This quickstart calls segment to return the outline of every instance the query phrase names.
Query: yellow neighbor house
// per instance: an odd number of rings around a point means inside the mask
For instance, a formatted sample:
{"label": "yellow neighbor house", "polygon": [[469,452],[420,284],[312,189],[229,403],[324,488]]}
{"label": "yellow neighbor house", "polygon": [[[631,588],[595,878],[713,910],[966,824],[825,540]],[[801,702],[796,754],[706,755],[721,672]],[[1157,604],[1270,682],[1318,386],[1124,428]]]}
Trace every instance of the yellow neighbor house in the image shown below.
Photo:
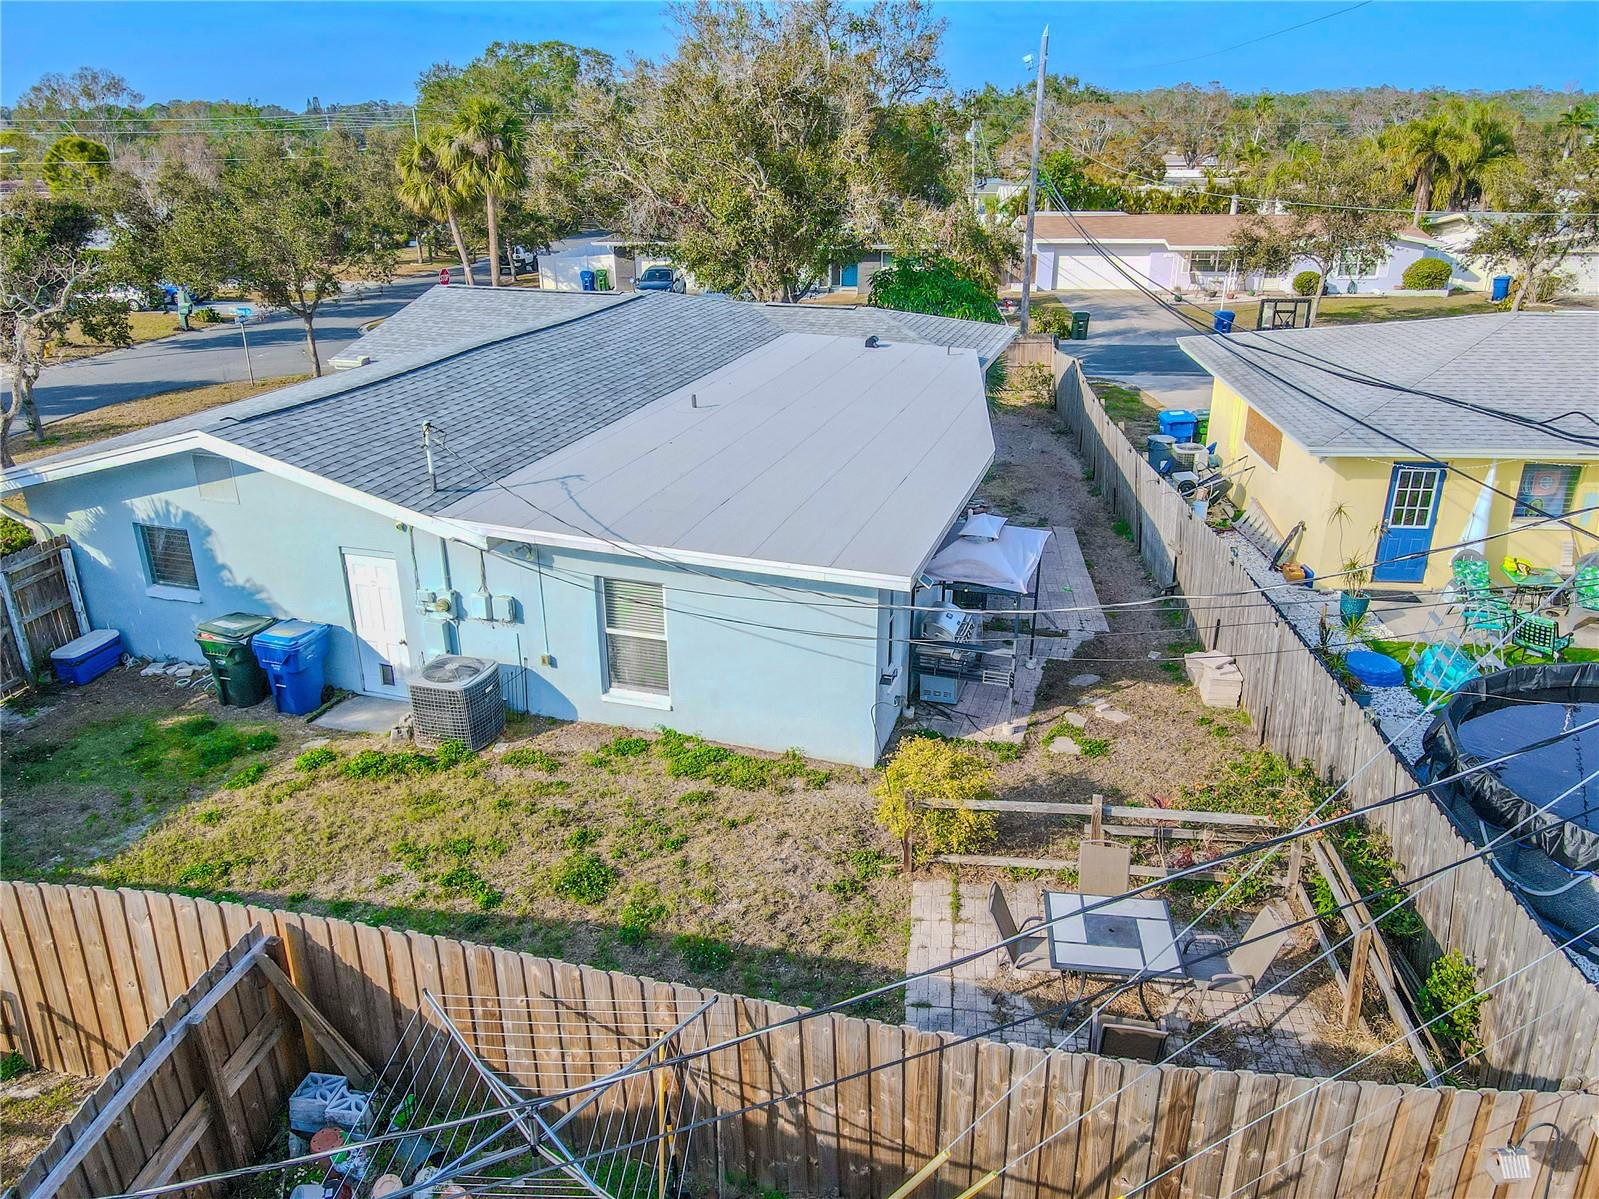
{"label": "yellow neighbor house", "polygon": [[1569,573],[1573,560],[1599,548],[1599,311],[1486,315],[1185,338],[1180,347],[1214,377],[1208,438],[1234,478],[1239,507],[1254,506],[1285,537],[1304,524],[1294,556],[1320,576],[1335,575],[1350,558],[1373,563],[1373,589],[1430,590],[1447,584],[1456,543],[1476,542],[1500,578],[1499,564],[1508,555]]}

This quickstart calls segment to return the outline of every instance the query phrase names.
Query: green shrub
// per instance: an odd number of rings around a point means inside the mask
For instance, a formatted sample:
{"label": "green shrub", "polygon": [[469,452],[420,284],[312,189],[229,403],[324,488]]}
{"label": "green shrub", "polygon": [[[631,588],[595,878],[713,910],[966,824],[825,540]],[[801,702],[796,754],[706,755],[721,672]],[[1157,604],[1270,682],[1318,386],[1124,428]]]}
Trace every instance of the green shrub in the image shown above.
{"label": "green shrub", "polygon": [[305,750],[295,758],[294,764],[297,769],[304,772],[313,772],[338,760],[339,755],[329,747],[324,746]]}
{"label": "green shrub", "polygon": [[[992,770],[982,758],[950,741],[913,737],[902,741],[883,769],[881,780],[873,791],[880,800],[876,820],[898,838],[910,835],[932,853],[969,853],[987,846],[998,832],[994,814],[965,808],[965,803],[990,798]],[[933,799],[951,801],[963,806],[937,809],[921,807],[917,801]]]}
{"label": "green shrub", "polygon": [[597,905],[607,898],[617,882],[618,872],[596,853],[585,849],[571,852],[554,867],[551,880],[552,889],[557,896],[588,905]]}
{"label": "green shrub", "polygon": [[665,903],[661,901],[658,890],[653,885],[639,884],[632,889],[622,907],[619,916],[618,938],[625,944],[635,947],[645,942],[661,922],[665,920],[669,912]]}
{"label": "green shrub", "polygon": [[215,308],[203,306],[197,306],[192,315],[196,323],[209,325],[224,323],[226,318]]}
{"label": "green shrub", "polygon": [[1420,998],[1421,1014],[1426,1021],[1436,1021],[1430,1027],[1457,1045],[1463,1055],[1475,1054],[1481,1050],[1480,1032],[1481,1008],[1487,997],[1479,990],[1476,971],[1459,950],[1450,950],[1434,962],[1422,987]]}
{"label": "green shrub", "polygon": [[704,972],[720,971],[730,964],[732,956],[730,948],[722,941],[699,934],[683,934],[674,939],[673,946],[681,956],[685,964],[691,969]]}
{"label": "green shrub", "polygon": [[32,1071],[32,1067],[27,1060],[19,1052],[12,1051],[0,1056],[0,1082],[6,1082]]}
{"label": "green shrub", "polygon": [[255,762],[237,771],[224,782],[223,787],[229,790],[240,790],[248,787],[259,781],[267,772],[270,764],[263,762]]}
{"label": "green shrub", "polygon": [[1062,305],[1051,304],[1042,306],[1032,312],[1032,323],[1037,332],[1057,337],[1069,337],[1071,331],[1073,316],[1073,311]]}
{"label": "green shrub", "polygon": [[521,746],[507,751],[499,757],[502,764],[516,768],[527,768],[536,769],[549,773],[557,773],[560,769],[560,761],[551,753],[529,746]]}
{"label": "green shrub", "polygon": [[279,742],[278,734],[270,730],[261,730],[245,736],[244,748],[251,751],[265,751],[274,748]]}
{"label": "green shrub", "polygon": [[0,517],[0,556],[11,554],[35,544],[36,540],[33,532],[20,522],[10,517]]}
{"label": "green shrub", "polygon": [[1321,289],[1322,282],[1320,273],[1313,270],[1302,270],[1294,275],[1292,282],[1292,289],[1298,296],[1315,296]]}
{"label": "green shrub", "polygon": [[1432,290],[1447,289],[1452,277],[1452,266],[1450,262],[1441,258],[1423,257],[1410,264],[1402,274],[1402,288],[1413,290]]}

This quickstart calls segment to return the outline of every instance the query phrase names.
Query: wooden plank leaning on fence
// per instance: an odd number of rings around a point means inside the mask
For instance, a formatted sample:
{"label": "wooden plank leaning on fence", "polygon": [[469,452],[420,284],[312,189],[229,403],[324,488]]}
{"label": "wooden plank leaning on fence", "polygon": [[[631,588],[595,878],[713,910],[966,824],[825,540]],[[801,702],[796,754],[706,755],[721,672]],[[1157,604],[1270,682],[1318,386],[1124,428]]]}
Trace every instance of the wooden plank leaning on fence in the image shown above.
{"label": "wooden plank leaning on fence", "polygon": [[87,620],[68,539],[60,535],[0,558],[0,698],[31,688],[35,675],[49,667],[49,653],[88,631]]}

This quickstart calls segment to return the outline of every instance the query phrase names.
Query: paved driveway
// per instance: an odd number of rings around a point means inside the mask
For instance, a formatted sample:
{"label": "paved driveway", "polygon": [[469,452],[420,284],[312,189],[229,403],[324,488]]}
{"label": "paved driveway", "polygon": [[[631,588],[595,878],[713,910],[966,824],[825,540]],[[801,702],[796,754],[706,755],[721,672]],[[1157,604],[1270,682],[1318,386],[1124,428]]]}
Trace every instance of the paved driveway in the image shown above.
{"label": "paved driveway", "polygon": [[1069,352],[1080,359],[1088,376],[1121,379],[1136,385],[1174,406],[1209,406],[1210,376],[1175,344],[1178,338],[1197,333],[1188,323],[1136,292],[1056,292],[1062,304],[1076,311],[1085,310],[1091,313],[1088,341],[1068,344]]}
{"label": "paved driveway", "polygon": [[[46,368],[35,387],[35,399],[46,422],[116,403],[180,389],[249,378],[238,328],[231,325],[199,326],[198,330]],[[318,354],[326,372],[329,360],[358,337],[362,324],[394,313],[437,282],[434,275],[399,280],[360,297],[326,302],[316,320]],[[251,358],[257,378],[309,372],[303,326],[297,317],[280,315],[247,327]],[[0,391],[9,397],[8,383]]]}

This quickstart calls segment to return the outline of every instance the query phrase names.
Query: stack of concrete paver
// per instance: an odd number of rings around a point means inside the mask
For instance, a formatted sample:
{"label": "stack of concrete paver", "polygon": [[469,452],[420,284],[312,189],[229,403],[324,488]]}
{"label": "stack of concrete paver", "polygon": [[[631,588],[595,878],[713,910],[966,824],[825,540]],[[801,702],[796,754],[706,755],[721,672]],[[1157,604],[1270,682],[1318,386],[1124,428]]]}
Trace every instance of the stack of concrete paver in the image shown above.
{"label": "stack of concrete paver", "polygon": [[1185,669],[1190,681],[1194,684],[1207,707],[1236,708],[1241,702],[1243,677],[1232,657],[1217,651],[1200,651],[1184,655]]}

